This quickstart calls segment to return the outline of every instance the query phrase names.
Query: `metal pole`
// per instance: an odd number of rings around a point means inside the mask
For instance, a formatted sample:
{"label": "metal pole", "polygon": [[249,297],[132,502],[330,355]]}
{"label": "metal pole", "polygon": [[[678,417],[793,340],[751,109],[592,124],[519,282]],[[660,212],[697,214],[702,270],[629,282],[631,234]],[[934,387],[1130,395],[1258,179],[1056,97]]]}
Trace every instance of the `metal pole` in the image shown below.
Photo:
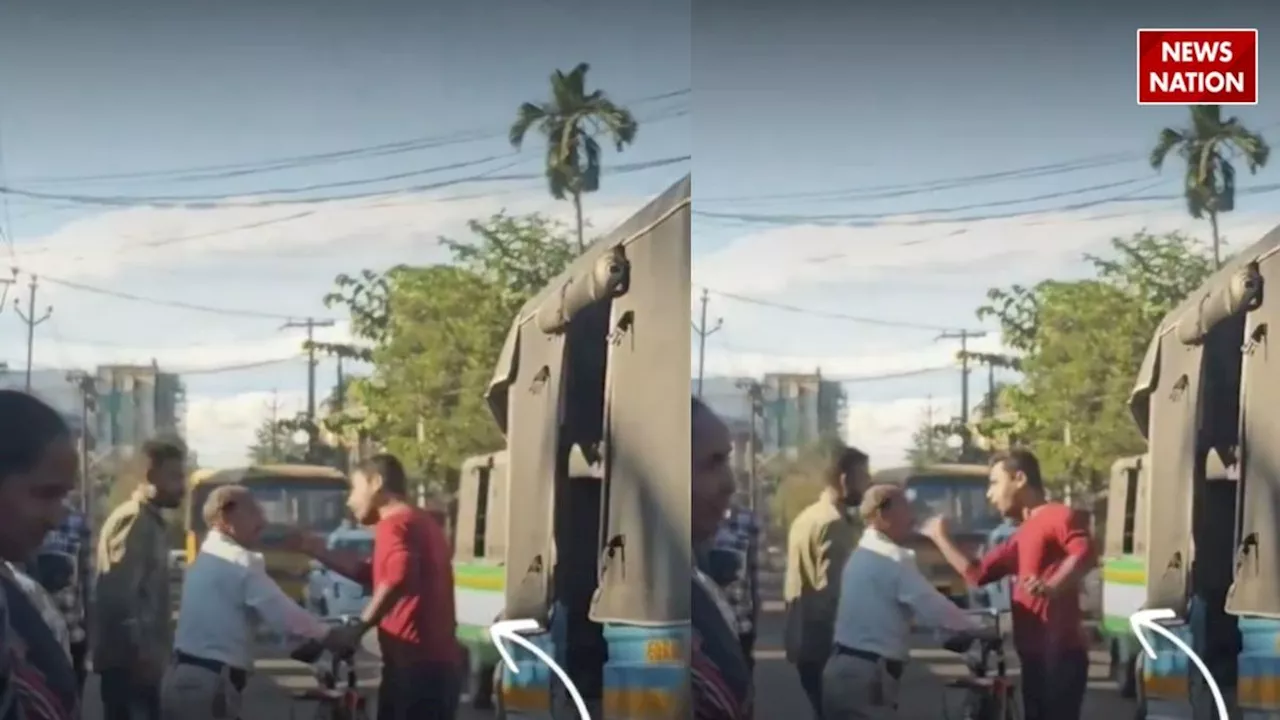
{"label": "metal pole", "polygon": [[53,309],[50,305],[41,316],[36,317],[34,311],[38,282],[37,276],[32,275],[29,285],[29,301],[25,314],[15,299],[15,311],[27,326],[27,350],[25,380],[25,389],[28,394],[32,389],[32,380],[34,333],[37,326],[48,320],[52,313]]}
{"label": "metal pole", "polygon": [[700,299],[701,307],[699,324],[693,326],[694,331],[699,335],[698,364],[698,369],[695,395],[701,399],[702,394],[705,362],[705,354],[706,338],[721,329],[722,319],[717,319],[714,327],[707,329],[707,311],[709,299],[709,292],[704,288]]}

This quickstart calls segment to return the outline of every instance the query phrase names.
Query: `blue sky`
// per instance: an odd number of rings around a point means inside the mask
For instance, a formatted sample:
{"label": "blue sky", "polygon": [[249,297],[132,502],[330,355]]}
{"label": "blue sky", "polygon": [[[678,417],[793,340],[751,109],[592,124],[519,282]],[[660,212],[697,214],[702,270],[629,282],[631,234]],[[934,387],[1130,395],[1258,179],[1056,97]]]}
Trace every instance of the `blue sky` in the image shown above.
{"label": "blue sky", "polygon": [[[914,3],[910,13],[812,0],[789,4],[672,0],[636,5],[615,0],[310,3],[305,13],[278,3],[44,3],[22,0],[0,4],[0,133],[4,182],[22,190],[93,198],[213,195],[227,197],[212,209],[103,206],[11,198],[0,219],[15,236],[16,264],[63,280],[153,298],[286,315],[325,314],[320,299],[338,272],[441,258],[435,239],[500,208],[569,212],[548,199],[539,180],[463,184],[394,198],[283,206],[245,206],[264,191],[419,172],[413,177],[289,195],[309,197],[404,187],[489,173],[537,173],[539,147],[512,158],[502,136],[518,102],[544,97],[551,69],[591,61],[591,81],[624,102],[692,87],[692,95],[639,105],[641,139],[614,164],[694,154],[696,211],[740,215],[865,214],[861,227],[727,221],[700,215],[695,225],[695,284],[760,300],[874,319],[875,325],[780,311],[713,296],[710,312],[725,325],[708,343],[708,372],[740,374],[821,368],[827,376],[855,378],[949,366],[955,348],[930,328],[978,326],[972,312],[989,286],[1079,273],[1079,254],[1103,247],[1108,237],[1142,228],[1205,231],[1175,201],[1117,204],[1054,212],[1065,205],[1129,194],[1177,193],[1177,172],[1155,177],[1142,160],[1161,125],[1182,123],[1185,109],[1134,105],[1134,30],[1144,26],[1242,26],[1262,28],[1261,105],[1236,111],[1254,127],[1280,129],[1280,61],[1267,39],[1280,30],[1276,9],[1241,0],[1199,6],[1186,2],[1001,4]],[[47,283],[39,304],[56,304],[54,318],[37,330],[37,367],[155,359],[175,370],[198,370],[280,359],[268,368],[189,375],[191,440],[208,462],[236,462],[274,389],[288,411],[299,406],[305,385],[297,334],[279,332],[280,318],[219,315],[119,299]],[[957,410],[958,373],[937,371],[903,379],[850,383],[850,436],[882,465],[897,463],[909,433],[931,402],[941,416]],[[426,137],[443,140],[437,147],[266,173],[167,173],[163,177],[93,180],[86,177],[252,163]],[[687,164],[610,177],[586,206],[597,227],[606,228],[691,168]],[[929,182],[1119,154],[1129,158],[1087,169],[922,189]],[[1223,231],[1238,246],[1277,223],[1264,195],[1243,198]],[[0,314],[0,361],[22,364],[23,328],[8,310]],[[1275,168],[1243,181],[1246,188],[1280,181]],[[817,194],[803,201],[776,195]]]}
{"label": "blue sky", "polygon": [[[952,368],[956,343],[935,341],[938,329],[894,326],[894,320],[941,328],[982,328],[973,313],[990,286],[1080,274],[1082,253],[1104,249],[1108,237],[1140,230],[1189,230],[1207,238],[1207,223],[1192,221],[1175,201],[1099,205],[1072,211],[1048,212],[1064,206],[1126,195],[1177,194],[1178,166],[1157,177],[1144,160],[1161,126],[1184,123],[1186,109],[1135,105],[1135,30],[1140,27],[1259,27],[1261,31],[1261,104],[1230,110],[1254,127],[1280,131],[1280,50],[1267,40],[1280,34],[1280,13],[1259,3],[1225,2],[1208,6],[1179,2],[966,4],[927,2],[892,6],[803,2],[786,8],[753,4],[729,13],[724,2],[694,4],[694,159],[696,180],[695,285],[783,304],[888,321],[887,326],[805,315],[746,304],[712,294],[709,313],[725,323],[708,341],[707,373],[755,374],[768,370],[821,371],[828,376],[854,378],[937,368],[944,369],[899,380],[850,382],[849,440],[869,449],[877,466],[898,464],[911,432],[931,404],[940,418],[959,410],[959,372]],[[1241,198],[1238,211],[1223,220],[1224,233],[1235,246],[1251,243],[1280,219],[1270,208],[1274,194]],[[1107,156],[1129,156],[1091,169],[921,190],[922,183]],[[795,218],[774,224],[710,218],[709,213],[763,215],[878,214],[856,226],[818,227]],[[1280,170],[1273,168],[1241,182],[1246,188],[1280,181]],[[974,398],[985,386],[985,373],[974,373]],[[977,347],[994,349],[1000,341],[993,333]],[[1025,216],[982,221],[981,216],[1013,213]],[[928,210],[967,207],[947,214]]]}
{"label": "blue sky", "polygon": [[[546,98],[551,70],[591,62],[589,82],[625,102],[691,88],[688,3],[663,0],[638,11],[619,0],[533,2],[309,3],[306,12],[277,3],[164,3],[135,1],[115,4],[17,2],[0,4],[0,131],[4,184],[25,191],[80,198],[75,204],[10,196],[0,215],[16,243],[0,249],[2,261],[61,280],[151,298],[280,315],[329,315],[320,301],[337,273],[443,259],[435,239],[441,234],[464,237],[465,222],[500,210],[552,212],[568,220],[570,208],[547,197],[542,180],[472,182],[423,193],[299,205],[253,206],[263,192],[412,173],[406,178],[269,197],[314,198],[377,191],[489,174],[539,173],[542,147],[535,142],[516,157],[504,137],[519,102]],[[299,334],[279,331],[283,318],[220,315],[114,298],[43,281],[38,305],[54,304],[54,316],[37,330],[36,367],[88,366],[100,362],[149,362],[182,372],[281,360],[259,369],[189,374],[188,432],[203,461],[214,464],[239,462],[274,390],[287,412],[301,407],[306,365],[298,358]],[[636,163],[691,154],[688,94],[633,106],[642,127],[636,146],[606,163]],[[603,231],[689,170],[688,162],[604,178],[604,190],[587,201],[588,217]],[[435,147],[263,173],[189,172],[191,168],[249,163],[384,144],[424,137],[449,139]],[[0,359],[19,369],[24,362],[25,336],[10,307],[0,314]],[[208,208],[88,204],[89,199],[221,196]],[[320,368],[322,384],[333,381],[333,364]]]}

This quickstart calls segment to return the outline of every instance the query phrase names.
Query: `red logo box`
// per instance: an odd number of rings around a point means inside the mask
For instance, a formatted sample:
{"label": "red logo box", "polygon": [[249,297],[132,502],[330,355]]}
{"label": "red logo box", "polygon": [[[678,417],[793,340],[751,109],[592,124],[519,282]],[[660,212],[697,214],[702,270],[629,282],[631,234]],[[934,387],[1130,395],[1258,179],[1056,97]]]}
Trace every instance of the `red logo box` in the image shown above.
{"label": "red logo box", "polygon": [[1254,105],[1258,103],[1258,29],[1138,29],[1137,34],[1137,101],[1139,105],[1189,105],[1193,104]]}

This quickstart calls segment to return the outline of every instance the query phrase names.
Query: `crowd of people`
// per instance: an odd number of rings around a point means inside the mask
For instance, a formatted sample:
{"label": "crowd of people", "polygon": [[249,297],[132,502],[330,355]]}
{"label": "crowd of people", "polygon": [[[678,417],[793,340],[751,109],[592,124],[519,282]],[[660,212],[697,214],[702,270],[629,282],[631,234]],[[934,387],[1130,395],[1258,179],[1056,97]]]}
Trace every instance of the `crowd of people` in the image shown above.
{"label": "crowd of people", "polygon": [[[441,720],[455,717],[462,683],[462,654],[456,635],[450,542],[436,518],[409,503],[405,469],[392,455],[377,455],[353,471],[347,506],[357,521],[376,528],[372,559],[346,555],[300,529],[288,533],[285,546],[371,588],[371,598],[357,623],[335,625],[304,610],[269,577],[258,549],[267,520],[251,491],[237,484],[215,488],[200,508],[209,530],[185,575],[175,630],[170,593],[169,536],[163,511],[178,507],[185,497],[186,450],[180,442],[150,442],[144,447],[145,473],[131,498],[110,512],[92,549],[86,519],[67,502],[81,477],[76,442],[65,420],[49,406],[25,392],[0,391],[0,720],[66,720],[79,717],[87,673],[97,673],[105,720],[238,720],[246,681],[253,670],[256,630],[263,624],[282,636],[312,641],[337,654],[350,654],[375,627],[383,666],[378,705],[379,720]],[[1032,453],[1017,449],[992,460],[988,498],[1012,525],[1008,537],[975,559],[953,542],[947,517],[918,518],[901,486],[872,484],[865,453],[835,442],[825,465],[823,492],[789,527],[784,597],[786,607],[785,648],[818,720],[877,720],[897,717],[898,693],[914,627],[978,635],[985,629],[924,579],[907,544],[919,534],[932,540],[948,563],[974,587],[1012,578],[1010,603],[1026,720],[1079,720],[1089,668],[1078,586],[1095,559],[1088,528],[1078,513],[1046,499],[1038,462]],[[692,538],[696,559],[691,588],[693,717],[699,720],[747,720],[755,702],[753,659],[760,608],[759,559],[762,527],[750,507],[736,501],[730,432],[714,412],[695,398],[691,404]]]}
{"label": "crowd of people", "polygon": [[347,506],[357,521],[376,528],[372,558],[349,556],[327,549],[324,539],[299,530],[289,532],[286,545],[371,588],[371,598],[357,623],[332,624],[307,612],[268,576],[259,546],[267,519],[250,490],[236,485],[217,487],[200,508],[209,530],[193,563],[186,569],[175,630],[170,593],[169,536],[163,511],[178,507],[184,499],[187,455],[181,442],[152,441],[143,448],[145,472],[131,498],[114,509],[99,528],[95,557],[84,515],[70,507],[69,499],[80,480],[79,458],[72,431],[57,411],[27,393],[0,389],[0,607],[0,720],[69,720],[80,717],[87,672],[97,674],[105,720],[238,720],[246,682],[254,667],[256,631],[263,625],[286,637],[314,641],[335,654],[350,655],[375,628],[383,668],[376,713],[380,720],[453,720],[458,709],[463,653],[457,642],[451,552],[445,531],[433,516],[409,503],[406,471],[393,455],[376,455],[353,472]]}
{"label": "crowd of people", "polygon": [[[1087,641],[1080,604],[1081,581],[1097,560],[1087,522],[1079,512],[1047,499],[1038,461],[1031,451],[1016,448],[991,459],[987,498],[1005,519],[980,559],[971,556],[954,541],[948,517],[918,518],[908,493],[901,485],[872,483],[868,455],[837,441],[826,445],[820,496],[793,520],[788,530],[784,586],[786,658],[795,668],[816,720],[889,720],[898,717],[899,684],[908,663],[913,631],[932,628],[941,636],[993,640],[993,630],[938,591],[917,566],[911,544],[921,535],[933,542],[948,564],[974,588],[987,588],[995,608],[1012,615],[1013,644],[1020,661],[1023,716],[1028,720],[1080,720],[1086,689],[1088,668]],[[692,419],[693,541],[695,546],[693,688],[697,720],[745,720],[751,717],[754,694],[752,659],[760,608],[759,568],[760,522],[748,508],[734,502],[736,485],[729,463],[729,429],[705,404],[694,398]]]}

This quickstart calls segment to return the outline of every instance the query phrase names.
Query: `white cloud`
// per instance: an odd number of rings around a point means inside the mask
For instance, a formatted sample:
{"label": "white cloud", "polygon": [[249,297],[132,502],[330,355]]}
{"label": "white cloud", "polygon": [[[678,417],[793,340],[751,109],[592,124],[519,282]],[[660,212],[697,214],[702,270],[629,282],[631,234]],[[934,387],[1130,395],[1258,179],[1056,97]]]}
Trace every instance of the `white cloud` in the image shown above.
{"label": "white cloud", "polygon": [[282,392],[278,393],[254,391],[237,394],[229,397],[212,397],[196,395],[188,397],[186,425],[188,444],[197,451],[199,462],[204,466],[233,466],[245,462],[247,448],[253,442],[255,430],[270,417],[272,404],[275,403],[280,417],[291,417],[305,407],[305,392]]}
{"label": "white cloud", "polygon": [[[914,217],[891,218],[885,225],[863,228],[798,226],[751,231],[694,257],[693,282],[697,286],[799,308],[868,319],[874,322],[856,322],[738,301],[712,293],[708,324],[721,317],[724,325],[707,339],[706,374],[759,376],[767,372],[810,372],[820,368],[824,376],[846,378],[901,374],[954,364],[959,341],[937,339],[944,328],[986,329],[988,336],[968,342],[970,350],[998,353],[1002,344],[994,326],[975,317],[988,288],[1045,279],[1079,277],[1088,271],[1081,255],[1107,252],[1109,239],[1143,230],[1155,233],[1180,230],[1203,239],[1209,236],[1208,222],[1191,220],[1180,207],[1146,207],[1106,213],[1091,211],[950,224],[910,225]],[[849,441],[868,450],[879,468],[899,464],[925,411],[931,391],[944,418],[958,410],[959,401],[936,390],[953,387],[954,375],[931,373],[885,383],[861,382],[850,386]],[[1280,223],[1277,214],[1235,212],[1222,217],[1222,233],[1229,249],[1250,245]]]}
{"label": "white cloud", "polygon": [[[1103,248],[1110,237],[1130,234],[1144,228],[1153,233],[1182,230],[1208,236],[1207,222],[1190,219],[1184,211],[1149,207],[1122,214],[1097,212],[1051,213],[974,222],[909,225],[913,217],[890,218],[886,224],[868,227],[791,226],[746,234],[716,251],[695,257],[694,283],[723,291],[753,295],[776,295],[801,284],[844,284],[915,275],[966,271],[990,277],[1007,268],[1021,275],[1050,276],[1064,264],[1077,262],[1081,254]],[[1222,233],[1239,247],[1252,243],[1278,224],[1276,215],[1237,213],[1222,217]]]}
{"label": "white cloud", "polygon": [[[325,256],[349,265],[353,259],[374,264],[404,260],[427,262],[444,258],[436,240],[442,235],[465,238],[467,220],[484,218],[504,208],[514,214],[541,211],[567,223],[572,217],[572,207],[535,191],[496,192],[482,196],[414,196],[282,206],[227,206],[204,210],[142,207],[113,210],[66,223],[48,235],[19,244],[19,263],[28,271],[66,279],[90,282],[138,273],[196,266],[278,262],[283,259],[310,260]],[[609,229],[636,208],[637,202],[593,198],[586,207],[594,228]]]}
{"label": "white cloud", "polygon": [[[281,329],[284,317],[338,317],[321,303],[338,273],[354,273],[365,268],[380,270],[399,263],[424,264],[448,259],[437,238],[469,239],[468,222],[504,210],[512,214],[541,212],[569,224],[573,217],[572,204],[554,201],[541,188],[454,197],[408,196],[366,201],[278,207],[225,207],[208,210],[137,208],[113,210],[68,222],[42,237],[18,239],[16,263],[24,272],[47,276],[40,284],[36,307],[55,306],[52,318],[36,328],[35,366],[88,368],[105,363],[159,363],[162,370],[195,371],[268,362],[300,354],[304,332]],[[305,375],[295,366],[188,376],[188,425],[192,447],[207,461],[239,462],[265,412],[265,400],[273,388],[279,388],[282,402],[301,393]],[[594,232],[606,233],[651,198],[600,194],[589,197],[584,210]],[[57,279],[148,298],[251,311],[282,317],[255,317],[215,314],[130,300],[61,286]],[[0,322],[0,361],[19,369],[25,365],[26,335],[20,322]],[[348,337],[345,323],[316,330],[317,339],[337,342]],[[26,276],[16,294],[26,304]],[[331,382],[328,369],[321,382]]]}
{"label": "white cloud", "polygon": [[927,419],[932,407],[936,423],[950,415],[954,408],[959,406],[959,397],[912,397],[880,402],[849,402],[846,423],[846,441],[867,453],[871,458],[873,469],[880,469],[902,465],[913,434]]}

